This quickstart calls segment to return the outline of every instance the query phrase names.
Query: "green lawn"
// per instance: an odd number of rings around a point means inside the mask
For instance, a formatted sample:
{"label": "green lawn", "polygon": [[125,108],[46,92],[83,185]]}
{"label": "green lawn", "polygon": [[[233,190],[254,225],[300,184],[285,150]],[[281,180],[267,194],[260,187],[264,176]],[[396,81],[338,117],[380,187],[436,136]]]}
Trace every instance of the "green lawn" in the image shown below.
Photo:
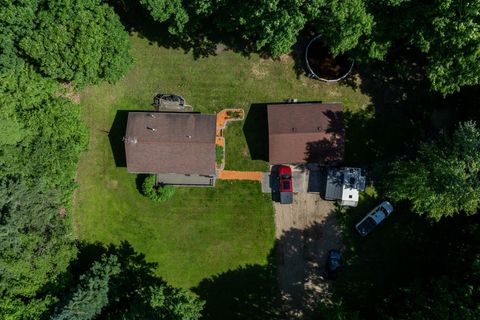
{"label": "green lawn", "polygon": [[342,101],[349,110],[367,105],[368,98],[348,87],[321,83],[295,74],[293,61],[288,56],[276,61],[260,59],[256,54],[248,58],[228,51],[212,57],[197,60],[180,50],[162,48],[134,35],[131,39],[135,64],[126,77],[114,85],[106,84],[87,88],[81,92],[84,119],[90,129],[90,143],[79,164],[78,177],[79,188],[75,194],[74,221],[78,238],[89,242],[118,243],[123,240],[129,241],[137,251],[145,253],[147,260],[159,263],[158,273],[172,284],[187,287],[195,286],[203,279],[232,270],[246,264],[265,265],[274,243],[274,230],[273,211],[269,196],[261,194],[259,183],[218,181],[216,188],[178,188],[174,198],[165,204],[152,203],[137,192],[136,176],[128,173],[124,167],[118,167],[114,159],[120,157],[125,113],[117,110],[149,110],[155,93],[173,93],[182,95],[195,110],[205,113],[213,113],[224,108],[244,108],[246,112],[255,104],[244,122],[230,124],[226,132],[226,168],[240,170],[263,170],[268,167],[263,160],[265,153],[264,133],[266,129],[264,102],[280,102],[290,97],[305,100]]}

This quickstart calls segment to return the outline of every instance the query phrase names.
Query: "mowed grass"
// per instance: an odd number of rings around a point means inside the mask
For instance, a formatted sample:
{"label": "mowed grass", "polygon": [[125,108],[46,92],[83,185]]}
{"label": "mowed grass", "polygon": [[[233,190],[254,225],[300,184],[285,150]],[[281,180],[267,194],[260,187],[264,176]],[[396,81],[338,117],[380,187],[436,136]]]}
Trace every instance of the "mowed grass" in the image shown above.
{"label": "mowed grass", "polygon": [[[125,167],[117,167],[113,155],[120,152],[116,146],[112,152],[109,134],[118,110],[151,110],[154,95],[158,93],[173,93],[182,95],[195,111],[214,113],[225,108],[244,108],[247,113],[251,105],[282,101],[291,97],[304,101],[342,101],[347,108],[358,108],[368,104],[367,97],[347,87],[325,84],[295,74],[293,60],[287,56],[277,61],[262,59],[255,55],[248,57],[228,51],[215,56],[195,60],[192,55],[179,50],[163,48],[136,35],[132,35],[131,40],[135,64],[125,78],[114,85],[106,84],[87,88],[80,93],[84,119],[90,129],[90,143],[79,164],[78,177],[79,187],[75,195],[74,210],[74,221],[78,238],[88,242],[117,243],[126,240],[139,252],[145,253],[147,260],[159,263],[158,274],[174,285],[190,288],[198,284],[201,280],[247,264],[265,265],[274,243],[274,215],[269,195],[262,194],[258,182],[231,182],[217,181],[216,188],[178,188],[172,200],[161,204],[153,203],[138,193],[136,175],[128,174]],[[255,124],[255,117],[249,139],[245,138],[244,122],[230,124],[226,132],[226,168],[236,170],[265,170],[269,167],[264,160],[253,160],[250,151],[256,134],[252,130],[265,130]]]}

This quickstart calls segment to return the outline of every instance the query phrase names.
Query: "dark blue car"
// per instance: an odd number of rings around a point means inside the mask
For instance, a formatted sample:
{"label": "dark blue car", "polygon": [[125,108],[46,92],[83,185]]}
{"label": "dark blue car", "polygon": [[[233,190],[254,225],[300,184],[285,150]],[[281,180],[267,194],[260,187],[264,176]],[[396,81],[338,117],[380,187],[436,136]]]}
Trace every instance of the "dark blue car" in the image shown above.
{"label": "dark blue car", "polygon": [[340,251],[333,249],[329,251],[325,270],[325,274],[327,279],[334,279],[338,276],[338,272],[341,268],[342,264],[342,257]]}

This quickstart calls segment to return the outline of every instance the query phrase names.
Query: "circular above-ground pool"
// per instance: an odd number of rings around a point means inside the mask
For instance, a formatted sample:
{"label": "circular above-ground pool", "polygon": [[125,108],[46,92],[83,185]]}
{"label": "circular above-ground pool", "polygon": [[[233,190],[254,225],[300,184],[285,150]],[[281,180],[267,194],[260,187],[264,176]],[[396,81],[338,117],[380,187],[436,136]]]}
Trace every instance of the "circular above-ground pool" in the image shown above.
{"label": "circular above-ground pool", "polygon": [[312,39],[307,46],[305,53],[305,59],[308,76],[326,82],[336,82],[342,80],[352,71],[354,63],[353,61],[348,59],[346,55],[338,55],[337,57],[333,57],[330,53],[328,49],[323,43],[319,35]]}

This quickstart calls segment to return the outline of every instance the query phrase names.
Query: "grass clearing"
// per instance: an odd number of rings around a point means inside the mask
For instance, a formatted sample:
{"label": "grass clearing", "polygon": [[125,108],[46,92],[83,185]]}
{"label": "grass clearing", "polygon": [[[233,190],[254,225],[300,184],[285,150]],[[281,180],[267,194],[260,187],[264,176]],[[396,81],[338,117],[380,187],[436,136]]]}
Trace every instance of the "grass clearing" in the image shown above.
{"label": "grass clearing", "polygon": [[214,113],[226,108],[243,108],[247,114],[246,120],[228,124],[226,131],[226,170],[264,170],[268,167],[264,160],[252,160],[256,130],[265,130],[265,118],[248,115],[251,105],[282,101],[292,97],[302,101],[342,101],[347,108],[354,109],[368,104],[369,98],[348,87],[321,83],[295,74],[293,60],[289,58],[280,61],[266,60],[254,55],[247,57],[227,50],[216,56],[195,60],[191,54],[185,54],[180,50],[162,48],[135,34],[131,39],[135,64],[126,77],[114,85],[106,84],[87,88],[81,92],[83,116],[90,129],[90,143],[79,164],[78,176],[79,188],[75,194],[74,221],[78,238],[89,242],[118,243],[126,239],[138,251],[146,254],[146,258],[159,264],[158,274],[174,285],[190,288],[204,279],[246,264],[265,265],[274,243],[274,231],[273,210],[269,195],[262,194],[258,182],[217,182],[216,188],[178,188],[172,199],[165,203],[153,203],[141,195],[137,189],[136,175],[128,174],[125,167],[117,167],[108,134],[116,133],[113,150],[117,157],[123,133],[112,126],[119,110],[151,110],[154,95],[158,93],[172,93],[182,95],[195,110],[204,113]]}

